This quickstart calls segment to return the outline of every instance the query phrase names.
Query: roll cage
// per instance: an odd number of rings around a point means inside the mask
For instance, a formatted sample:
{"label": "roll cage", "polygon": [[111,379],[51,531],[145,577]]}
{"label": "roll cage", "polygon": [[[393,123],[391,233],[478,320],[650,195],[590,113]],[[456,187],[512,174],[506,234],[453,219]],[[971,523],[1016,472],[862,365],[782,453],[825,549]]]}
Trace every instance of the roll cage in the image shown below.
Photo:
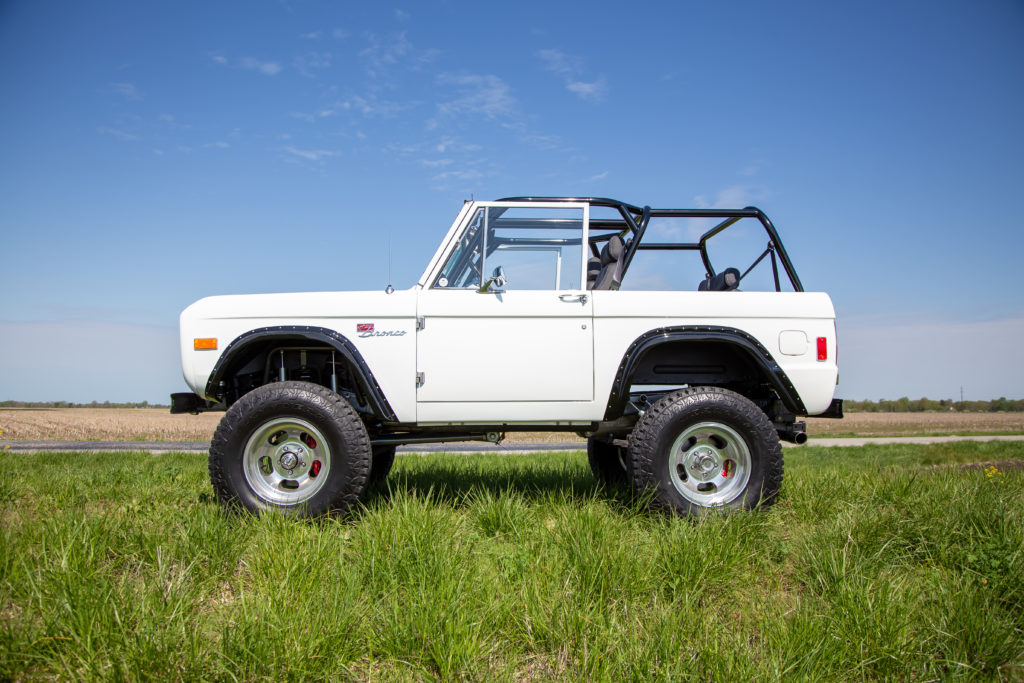
{"label": "roll cage", "polygon": [[[766,258],[770,258],[775,291],[782,291],[779,271],[781,267],[795,292],[803,292],[803,286],[772,222],[760,209],[751,206],[741,209],[653,209],[649,206],[640,207],[613,199],[597,197],[541,197],[525,196],[503,198],[497,201],[552,203],[586,203],[592,206],[616,209],[622,219],[589,219],[589,246],[593,256],[599,256],[602,245],[614,235],[619,235],[626,245],[622,258],[622,276],[624,277],[637,250],[668,251],[698,251],[709,279],[717,274],[707,250],[708,241],[742,219],[747,218],[757,219],[767,233],[768,241],[766,248],[739,276],[740,281]],[[701,218],[722,219],[719,223],[702,234],[697,242],[650,243],[642,241],[651,218]]]}

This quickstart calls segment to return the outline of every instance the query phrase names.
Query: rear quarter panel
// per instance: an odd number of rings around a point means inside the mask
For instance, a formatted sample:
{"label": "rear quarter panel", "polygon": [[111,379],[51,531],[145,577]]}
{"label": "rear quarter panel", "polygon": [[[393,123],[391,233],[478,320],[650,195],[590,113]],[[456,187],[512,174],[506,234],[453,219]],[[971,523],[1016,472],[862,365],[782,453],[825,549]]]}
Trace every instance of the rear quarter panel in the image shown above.
{"label": "rear quarter panel", "polygon": [[[828,408],[833,396],[837,379],[835,314],[831,299],[825,293],[789,292],[678,292],[622,291],[593,291],[594,319],[595,395],[609,397],[619,365],[632,342],[648,331],[659,327],[712,325],[738,328],[757,338],[784,370],[803,401],[808,414],[817,414]],[[780,334],[784,331],[803,331],[808,341],[803,352],[795,355],[785,355],[780,347]],[[817,361],[816,337],[826,337],[830,356],[827,361]],[[795,350],[790,343],[786,350],[790,354]]]}

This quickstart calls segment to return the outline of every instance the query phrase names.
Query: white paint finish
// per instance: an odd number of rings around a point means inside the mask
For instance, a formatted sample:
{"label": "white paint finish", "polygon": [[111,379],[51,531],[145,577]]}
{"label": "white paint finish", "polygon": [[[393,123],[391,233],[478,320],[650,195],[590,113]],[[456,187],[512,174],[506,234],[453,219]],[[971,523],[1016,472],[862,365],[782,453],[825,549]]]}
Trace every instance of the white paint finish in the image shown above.
{"label": "white paint finish", "polygon": [[473,414],[486,417],[469,417],[450,404],[441,420],[507,420],[502,402],[524,401],[542,404],[561,401],[593,401],[593,353],[590,297],[583,304],[576,298],[586,292],[514,291],[502,293],[480,293],[474,290],[424,290],[419,291],[418,315],[423,318],[425,328],[418,333],[418,371],[425,373],[425,383],[418,391],[421,412],[425,403],[469,403],[474,405]]}
{"label": "white paint finish", "polygon": [[806,333],[801,330],[784,330],[779,333],[779,350],[783,355],[792,356],[800,356],[806,353],[808,349],[808,341]]}
{"label": "white paint finish", "polygon": [[[186,383],[199,395],[204,395],[207,380],[217,360],[232,341],[246,332],[263,327],[286,326],[310,326],[327,328],[344,336],[359,350],[400,421],[415,422],[415,368],[416,346],[415,313],[417,289],[386,294],[382,292],[306,293],[209,297],[196,302],[182,312],[180,322],[182,362]],[[377,331],[405,332],[404,336],[360,337],[356,329],[356,323],[373,323]],[[214,337],[218,339],[218,351],[194,351],[191,344],[194,337]]]}
{"label": "white paint finish", "polygon": [[[834,358],[818,363],[813,355],[790,357],[777,353],[777,341],[781,330],[800,326],[810,338],[826,336],[832,349],[835,344],[834,308],[827,294],[819,293],[731,292],[673,292],[593,291],[594,315],[595,395],[606,397],[610,394],[617,370],[629,346],[638,338],[652,329],[673,326],[720,326],[737,328],[756,338],[773,356],[789,377],[811,415],[826,410],[834,392],[837,369]],[[605,406],[601,403],[601,416]]]}
{"label": "white paint finish", "polygon": [[[759,340],[787,374],[811,415],[826,410],[834,392],[836,375],[834,309],[827,294],[758,292],[511,291],[499,294],[463,290],[426,288],[437,276],[469,220],[480,207],[582,208],[584,242],[589,230],[589,206],[583,203],[469,202],[464,205],[415,288],[389,295],[379,292],[283,294],[212,297],[192,304],[181,316],[182,367],[188,385],[200,395],[219,355],[237,336],[260,327],[297,325],[325,327],[346,336],[360,351],[401,422],[427,424],[561,424],[602,420],[615,375],[627,349],[637,338],[654,329],[672,326],[719,326],[737,328]],[[831,358],[818,362],[807,339],[827,337]],[[359,338],[356,323],[373,323],[378,331],[389,330],[403,335]],[[217,337],[219,351],[193,351],[192,338]],[[416,372],[425,373],[425,384],[416,389]],[[416,315],[423,317],[426,329],[416,332]],[[579,264],[585,281],[586,258]]]}

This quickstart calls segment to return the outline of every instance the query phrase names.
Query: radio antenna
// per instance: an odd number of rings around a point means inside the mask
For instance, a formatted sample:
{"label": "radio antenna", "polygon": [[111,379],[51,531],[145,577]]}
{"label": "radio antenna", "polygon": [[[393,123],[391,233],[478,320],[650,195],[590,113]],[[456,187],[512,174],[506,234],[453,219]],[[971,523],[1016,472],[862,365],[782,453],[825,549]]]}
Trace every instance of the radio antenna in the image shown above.
{"label": "radio antenna", "polygon": [[394,289],[391,283],[392,281],[392,233],[389,232],[388,248],[387,252],[388,262],[388,283],[385,292],[389,294],[393,293]]}

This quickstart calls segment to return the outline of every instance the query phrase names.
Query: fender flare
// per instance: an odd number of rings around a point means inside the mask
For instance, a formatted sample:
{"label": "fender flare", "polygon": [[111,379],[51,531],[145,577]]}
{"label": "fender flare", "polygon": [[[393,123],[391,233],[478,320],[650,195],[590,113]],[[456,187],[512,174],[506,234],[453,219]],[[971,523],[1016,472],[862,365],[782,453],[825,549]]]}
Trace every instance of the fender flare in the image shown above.
{"label": "fender flare", "polygon": [[225,349],[213,368],[206,386],[206,396],[217,397],[219,385],[236,359],[255,344],[277,339],[291,339],[306,340],[326,345],[332,348],[344,357],[353,368],[353,374],[361,389],[365,395],[374,414],[384,422],[396,422],[397,418],[368,365],[353,343],[342,334],[327,328],[307,326],[275,326],[254,329],[244,333],[232,341]]}
{"label": "fender flare", "polygon": [[806,409],[797,391],[783,369],[778,364],[764,345],[753,336],[739,329],[723,326],[674,326],[651,330],[634,340],[625,353],[619,365],[606,408],[605,420],[613,419],[622,413],[629,398],[628,389],[638,364],[651,349],[666,343],[679,342],[712,341],[730,344],[745,353],[766,376],[787,410],[797,415],[806,414]]}

